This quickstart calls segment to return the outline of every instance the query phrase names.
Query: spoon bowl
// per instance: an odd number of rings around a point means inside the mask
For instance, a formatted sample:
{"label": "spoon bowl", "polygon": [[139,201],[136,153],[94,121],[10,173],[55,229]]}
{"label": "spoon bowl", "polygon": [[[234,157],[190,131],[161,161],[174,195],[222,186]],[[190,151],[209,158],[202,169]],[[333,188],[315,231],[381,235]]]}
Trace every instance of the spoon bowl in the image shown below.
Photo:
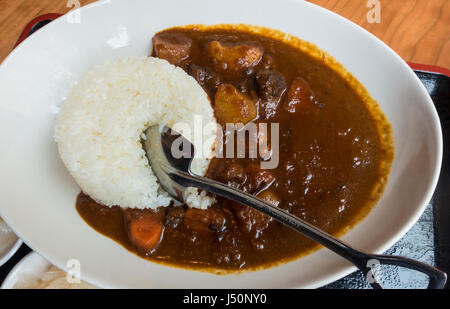
{"label": "spoon bowl", "polygon": [[[178,133],[165,126],[154,125],[148,128],[145,133],[146,138],[143,142],[144,149],[146,152],[149,163],[159,182],[162,188],[166,191],[179,203],[183,204],[186,199],[186,187],[175,181],[170,177],[171,173],[178,171],[191,174],[190,171],[190,167],[195,151],[194,146],[188,140]],[[180,151],[181,156],[174,157],[175,149],[172,149],[175,140],[181,141],[180,145],[187,146],[187,148]]]}

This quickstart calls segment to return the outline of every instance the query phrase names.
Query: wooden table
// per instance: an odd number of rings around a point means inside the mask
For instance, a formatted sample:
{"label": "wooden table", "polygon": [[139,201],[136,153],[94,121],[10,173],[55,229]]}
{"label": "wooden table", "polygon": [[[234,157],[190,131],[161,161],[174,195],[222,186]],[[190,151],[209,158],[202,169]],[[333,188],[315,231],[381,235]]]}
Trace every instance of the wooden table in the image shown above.
{"label": "wooden table", "polygon": [[[412,62],[440,66],[450,70],[450,0],[312,0],[310,1],[333,11],[355,22],[374,34],[389,45],[402,57],[407,61]],[[67,7],[68,0],[0,0],[0,62],[4,59],[12,49],[20,33],[27,23],[36,16],[46,13],[64,13],[72,8]],[[368,11],[377,9],[375,7],[367,8],[368,1],[380,2],[380,23],[370,23],[367,18]],[[95,0],[81,0],[81,5],[85,5]]]}

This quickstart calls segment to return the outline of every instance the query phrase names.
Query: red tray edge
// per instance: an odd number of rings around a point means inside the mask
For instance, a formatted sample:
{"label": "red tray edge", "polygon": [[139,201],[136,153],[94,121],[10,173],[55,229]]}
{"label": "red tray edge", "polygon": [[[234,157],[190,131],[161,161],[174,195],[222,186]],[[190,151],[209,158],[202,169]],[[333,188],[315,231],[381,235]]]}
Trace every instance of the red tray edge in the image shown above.
{"label": "red tray edge", "polygon": [[50,13],[46,14],[40,15],[31,20],[25,27],[22,31],[14,47],[16,47],[23,41],[27,38],[29,33],[33,27],[34,26],[38,23],[45,20],[50,19],[56,19],[63,15],[62,14],[56,13]]}

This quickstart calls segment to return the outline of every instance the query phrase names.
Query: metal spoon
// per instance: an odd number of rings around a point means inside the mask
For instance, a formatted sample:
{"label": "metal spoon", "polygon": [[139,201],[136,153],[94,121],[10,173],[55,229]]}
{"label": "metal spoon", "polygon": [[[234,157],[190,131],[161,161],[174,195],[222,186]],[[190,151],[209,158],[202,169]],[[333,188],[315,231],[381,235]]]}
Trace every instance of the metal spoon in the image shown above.
{"label": "metal spoon", "polygon": [[[378,289],[382,288],[372,267],[384,264],[398,266],[412,269],[427,274],[429,278],[428,288],[439,289],[444,287],[447,277],[445,273],[433,267],[417,261],[402,257],[385,255],[367,254],[357,250],[340,240],[283,210],[265,202],[249,194],[213,180],[193,174],[190,168],[195,149],[189,141],[169,128],[156,125],[149,128],[145,131],[146,138],[143,142],[146,153],[153,171],[158,179],[161,187],[182,204],[185,200],[186,187],[195,187],[235,201],[253,208],[264,213],[326,247],[349,261],[364,273],[372,287]],[[187,149],[183,149],[184,156],[175,159],[172,149],[173,143],[176,139],[178,145],[182,138],[182,145],[188,145]]]}

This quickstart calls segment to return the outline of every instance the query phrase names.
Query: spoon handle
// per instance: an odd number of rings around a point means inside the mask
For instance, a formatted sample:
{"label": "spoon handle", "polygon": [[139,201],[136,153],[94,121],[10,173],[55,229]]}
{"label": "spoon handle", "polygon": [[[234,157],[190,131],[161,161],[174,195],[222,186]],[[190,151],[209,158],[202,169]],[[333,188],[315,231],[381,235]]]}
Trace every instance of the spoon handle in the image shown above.
{"label": "spoon handle", "polygon": [[190,173],[190,174],[176,170],[172,170],[168,174],[171,179],[182,186],[189,187],[195,187],[235,201],[253,208],[260,211],[317,242],[338,254],[349,261],[365,274],[366,278],[373,288],[383,288],[376,278],[377,273],[372,269],[382,264],[393,265],[408,268],[427,274],[430,278],[428,288],[440,289],[444,287],[447,277],[445,273],[433,267],[417,261],[401,257],[381,255],[372,255],[364,253],[353,248],[344,242],[334,237],[284,210],[267,203],[259,199],[254,196],[216,181]]}

